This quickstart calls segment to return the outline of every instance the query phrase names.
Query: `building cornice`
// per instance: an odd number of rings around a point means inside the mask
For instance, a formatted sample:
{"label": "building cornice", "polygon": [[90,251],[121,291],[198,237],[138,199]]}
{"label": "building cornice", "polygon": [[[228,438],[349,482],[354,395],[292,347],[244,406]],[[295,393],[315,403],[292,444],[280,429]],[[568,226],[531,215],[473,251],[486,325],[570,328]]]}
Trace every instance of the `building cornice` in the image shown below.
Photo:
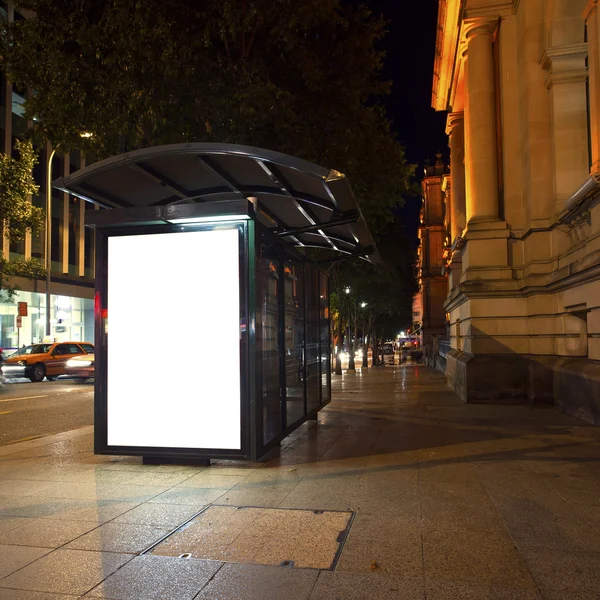
{"label": "building cornice", "polygon": [[519,0],[508,0],[483,7],[465,8],[464,15],[463,15],[465,19],[474,18],[496,18],[507,17],[516,14],[519,4]]}
{"label": "building cornice", "polygon": [[519,6],[519,0],[507,0],[484,7],[471,8],[465,7],[465,0],[439,0],[436,46],[434,65],[434,72],[432,92],[432,107],[437,111],[449,110],[452,91],[456,86],[465,47],[466,33],[483,22],[487,24],[512,15],[516,14]]}
{"label": "building cornice", "polygon": [[438,111],[447,110],[449,93],[451,85],[456,56],[459,33],[461,6],[464,0],[439,0],[438,9],[438,17],[432,93],[432,107]]}

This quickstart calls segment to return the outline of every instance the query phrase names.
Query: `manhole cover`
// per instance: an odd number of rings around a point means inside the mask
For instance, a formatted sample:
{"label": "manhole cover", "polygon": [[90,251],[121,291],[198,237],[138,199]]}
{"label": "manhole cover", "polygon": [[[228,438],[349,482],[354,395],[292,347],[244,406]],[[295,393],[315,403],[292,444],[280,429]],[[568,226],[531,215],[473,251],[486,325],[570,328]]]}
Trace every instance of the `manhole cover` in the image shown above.
{"label": "manhole cover", "polygon": [[353,512],[220,506],[213,505],[177,530],[152,549],[152,554],[178,557],[184,555],[196,558],[233,562],[277,565],[298,568],[332,569],[350,528]]}

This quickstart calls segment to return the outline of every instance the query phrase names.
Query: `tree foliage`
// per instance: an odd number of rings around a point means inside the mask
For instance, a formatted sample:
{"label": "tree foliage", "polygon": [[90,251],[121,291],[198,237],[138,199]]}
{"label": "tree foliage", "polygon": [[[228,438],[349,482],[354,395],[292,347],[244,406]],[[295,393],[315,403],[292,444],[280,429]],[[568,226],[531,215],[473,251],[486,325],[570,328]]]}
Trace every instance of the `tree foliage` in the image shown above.
{"label": "tree foliage", "polygon": [[[37,162],[37,158],[30,142],[17,140],[15,146],[17,158],[13,158],[6,154],[0,154],[0,217],[2,221],[3,233],[11,243],[23,240],[27,231],[38,233],[43,226],[43,210],[32,205],[30,201],[30,196],[38,193],[39,189],[33,179],[33,168]],[[44,267],[34,259],[13,261],[9,262],[0,257],[0,293],[9,300],[13,299],[17,289],[11,282],[10,277],[16,276],[31,277],[43,277],[45,273]]]}
{"label": "tree foliage", "polygon": [[[372,16],[367,8],[350,6],[335,0],[106,0],[23,0],[19,5],[34,12],[31,18],[3,24],[0,52],[9,78],[24,88],[36,90],[25,102],[26,119],[35,119],[33,132],[64,148],[81,147],[91,160],[142,147],[167,143],[201,141],[246,144],[281,151],[344,172],[350,179],[373,231],[390,219],[390,208],[402,201],[412,174],[378,99],[389,91],[391,83],[380,78],[383,56],[377,45],[386,32],[386,21]],[[80,132],[94,134],[82,141]]]}
{"label": "tree foliage", "polygon": [[38,207],[33,206],[30,201],[30,196],[38,193],[39,189],[33,178],[33,168],[37,162],[37,158],[30,142],[17,140],[15,144],[17,158],[13,158],[8,154],[0,153],[0,213],[5,229],[5,234],[12,243],[23,239],[27,231],[39,232],[43,225],[43,211]]}
{"label": "tree foliage", "polygon": [[22,259],[7,261],[0,256],[0,299],[9,302],[13,300],[18,288],[11,282],[11,277],[22,277],[42,279],[45,276],[46,270],[39,260],[33,259]]}

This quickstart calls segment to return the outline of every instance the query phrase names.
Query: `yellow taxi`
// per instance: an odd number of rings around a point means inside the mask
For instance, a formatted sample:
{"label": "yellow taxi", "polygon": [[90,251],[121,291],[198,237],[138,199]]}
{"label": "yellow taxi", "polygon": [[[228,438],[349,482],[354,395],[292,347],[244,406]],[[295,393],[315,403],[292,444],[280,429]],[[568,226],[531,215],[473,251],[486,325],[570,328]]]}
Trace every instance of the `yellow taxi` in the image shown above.
{"label": "yellow taxi", "polygon": [[33,382],[41,382],[45,376],[47,380],[51,381],[67,373],[66,366],[67,362],[74,357],[80,355],[93,354],[95,348],[91,343],[83,342],[57,342],[53,343],[42,343],[33,345],[27,354],[16,354],[5,359],[2,365],[2,373],[4,377],[11,378],[23,377],[28,378]]}

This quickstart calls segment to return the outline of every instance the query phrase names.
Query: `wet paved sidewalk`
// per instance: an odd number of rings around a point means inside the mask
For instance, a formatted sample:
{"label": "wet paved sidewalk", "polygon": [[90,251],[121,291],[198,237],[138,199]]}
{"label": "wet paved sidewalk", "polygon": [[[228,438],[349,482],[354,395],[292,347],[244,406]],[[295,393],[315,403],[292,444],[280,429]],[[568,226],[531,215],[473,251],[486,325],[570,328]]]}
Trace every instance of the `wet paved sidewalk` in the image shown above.
{"label": "wet paved sidewalk", "polygon": [[[334,377],[334,401],[320,414],[319,423],[307,423],[283,442],[280,456],[262,464],[220,462],[207,469],[184,466],[142,466],[139,459],[93,456],[91,428],[0,448],[0,600],[65,600],[83,597],[122,600],[306,600],[398,599],[403,600],[590,600],[600,598],[600,430],[548,408],[465,405],[445,387],[443,375],[423,367],[396,367]],[[302,556],[306,564],[335,565],[334,570],[277,565],[293,556]],[[188,548],[195,548],[190,559],[167,556],[162,547]],[[189,520],[188,526],[153,551],[142,554]],[[252,523],[268,524],[274,540],[250,529]],[[332,542],[327,523],[333,533],[349,524],[346,534]],[[265,510],[240,511],[230,507],[261,507]]]}

